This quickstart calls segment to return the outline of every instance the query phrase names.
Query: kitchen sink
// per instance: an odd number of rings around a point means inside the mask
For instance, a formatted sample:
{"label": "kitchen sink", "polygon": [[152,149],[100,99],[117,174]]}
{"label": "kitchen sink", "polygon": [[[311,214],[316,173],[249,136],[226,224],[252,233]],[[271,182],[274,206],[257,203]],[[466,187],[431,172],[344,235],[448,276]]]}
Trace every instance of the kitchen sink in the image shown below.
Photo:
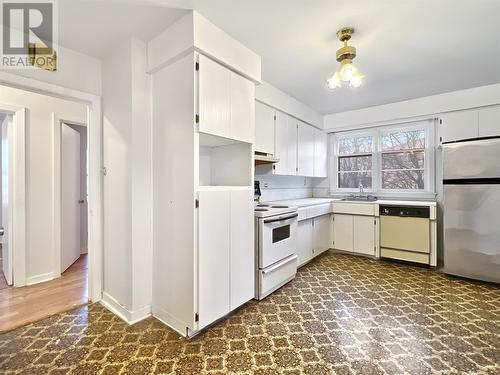
{"label": "kitchen sink", "polygon": [[372,202],[377,200],[378,199],[376,196],[368,195],[351,195],[347,197],[340,200],[345,201],[353,201],[368,202]]}

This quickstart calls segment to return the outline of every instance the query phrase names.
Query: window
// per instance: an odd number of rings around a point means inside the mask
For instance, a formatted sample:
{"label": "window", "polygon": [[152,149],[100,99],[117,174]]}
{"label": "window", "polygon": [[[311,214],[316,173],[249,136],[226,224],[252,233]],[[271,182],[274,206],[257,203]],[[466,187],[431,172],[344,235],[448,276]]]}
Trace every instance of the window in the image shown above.
{"label": "window", "polygon": [[395,126],[376,127],[362,132],[346,132],[333,134],[331,146],[334,151],[332,155],[332,192],[354,192],[359,190],[361,184],[366,191],[378,194],[405,193],[434,194],[434,182],[433,121],[427,120]]}
{"label": "window", "polygon": [[339,138],[338,145],[338,188],[343,189],[357,189],[361,185],[365,188],[372,189],[372,175],[373,153],[373,136],[348,136]]}
{"label": "window", "polygon": [[422,190],[425,188],[424,182],[425,154],[425,141],[426,135],[424,130],[421,129],[417,130],[400,130],[387,132],[381,136],[381,156],[382,160],[381,171],[381,181],[382,189],[397,190],[409,190],[413,189]]}

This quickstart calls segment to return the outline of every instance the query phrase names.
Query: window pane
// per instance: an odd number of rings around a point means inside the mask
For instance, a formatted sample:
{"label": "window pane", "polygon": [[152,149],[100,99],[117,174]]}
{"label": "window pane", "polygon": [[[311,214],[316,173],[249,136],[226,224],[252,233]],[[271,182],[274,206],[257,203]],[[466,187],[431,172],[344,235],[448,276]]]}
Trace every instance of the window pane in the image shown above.
{"label": "window pane", "polygon": [[365,136],[363,137],[352,137],[340,138],[338,142],[339,153],[344,155],[348,154],[367,153],[372,153],[372,136]]}
{"label": "window pane", "polygon": [[371,188],[372,184],[372,179],[371,172],[343,172],[338,175],[339,179],[339,183],[338,187],[341,188],[355,188],[355,189],[359,188],[360,183],[362,183],[364,188]]}
{"label": "window pane", "polygon": [[393,153],[387,154],[382,154],[382,170],[400,169],[424,169],[424,151],[416,151],[414,152]]}
{"label": "window pane", "polygon": [[424,190],[424,174],[423,170],[417,171],[382,171],[382,189],[417,189]]}
{"label": "window pane", "polygon": [[339,171],[353,171],[372,170],[372,155],[369,156],[361,156],[343,157],[339,157],[338,161],[339,163]]}
{"label": "window pane", "polygon": [[411,131],[400,131],[389,133],[384,134],[382,137],[382,151],[389,151],[411,149],[421,149],[425,148],[425,130],[413,130]]}

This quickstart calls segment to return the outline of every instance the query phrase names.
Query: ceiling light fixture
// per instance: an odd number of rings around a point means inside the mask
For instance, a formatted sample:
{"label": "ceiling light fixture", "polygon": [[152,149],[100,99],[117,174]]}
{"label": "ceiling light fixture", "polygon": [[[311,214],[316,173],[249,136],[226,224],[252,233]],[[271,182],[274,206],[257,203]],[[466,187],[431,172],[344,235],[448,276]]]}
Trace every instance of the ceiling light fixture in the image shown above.
{"label": "ceiling light fixture", "polygon": [[358,88],[362,85],[363,75],[356,69],[352,63],[352,61],[356,56],[356,48],[347,44],[347,42],[351,37],[354,32],[354,28],[346,27],[341,29],[337,32],[337,36],[340,41],[344,43],[344,46],[337,50],[336,55],[336,59],[340,64],[340,69],[336,71],[332,77],[327,80],[328,88],[332,90],[342,86],[342,82],[348,82],[350,87]]}

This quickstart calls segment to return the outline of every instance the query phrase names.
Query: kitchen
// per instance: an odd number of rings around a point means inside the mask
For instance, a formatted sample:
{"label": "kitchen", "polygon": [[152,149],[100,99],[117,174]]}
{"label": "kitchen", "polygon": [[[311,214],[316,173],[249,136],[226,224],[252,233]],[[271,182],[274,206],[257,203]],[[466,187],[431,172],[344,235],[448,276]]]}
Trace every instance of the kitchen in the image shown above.
{"label": "kitchen", "polygon": [[[377,21],[384,10],[372,4],[349,5],[349,17],[341,17],[329,1],[307,6],[300,2],[192,2],[166,1],[168,6],[153,4],[106,4],[117,13],[122,28],[138,28],[119,43],[114,33],[101,37],[109,42],[98,57],[103,81],[96,84],[94,118],[102,119],[102,129],[89,126],[91,138],[89,160],[99,172],[88,177],[98,194],[91,195],[89,215],[94,224],[89,226],[89,304],[0,334],[0,371],[7,373],[112,373],[375,374],[464,373],[493,374],[500,371],[500,246],[500,75],[495,69],[500,59],[497,43],[499,5],[488,1],[478,8],[471,3],[441,24],[435,20],[451,3],[436,5],[436,14],[430,14],[418,3],[393,5],[389,24],[400,25],[401,36],[385,29]],[[430,28],[425,32],[449,40],[473,39],[462,28],[464,16],[485,32],[477,47],[492,54],[477,77],[460,77],[464,67],[473,65],[453,44],[430,43],[404,24],[419,17]],[[32,77],[5,75],[4,82],[29,89],[30,82],[54,77],[50,85],[74,86],[64,64],[59,72],[36,71]],[[446,51],[433,70],[425,66],[419,47],[428,56]],[[147,10],[151,25],[131,24],[135,14]],[[303,16],[313,28],[296,30],[297,16]],[[100,10],[103,4],[81,4],[74,8]],[[281,8],[291,13],[276,23],[274,16]],[[83,47],[67,38],[67,47]]]}

